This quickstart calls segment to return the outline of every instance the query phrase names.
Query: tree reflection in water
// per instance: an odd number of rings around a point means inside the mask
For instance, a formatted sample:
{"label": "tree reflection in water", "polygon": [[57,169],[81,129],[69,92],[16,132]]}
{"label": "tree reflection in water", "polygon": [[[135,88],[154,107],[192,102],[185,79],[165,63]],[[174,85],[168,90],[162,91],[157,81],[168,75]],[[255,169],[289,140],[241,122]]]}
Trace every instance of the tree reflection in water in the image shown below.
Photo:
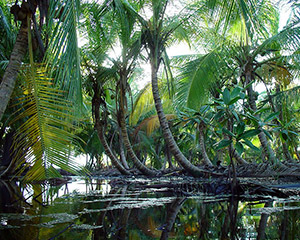
{"label": "tree reflection in water", "polygon": [[[130,185],[117,186],[105,180],[96,180],[85,183],[87,192],[72,191],[72,183],[59,187],[42,184],[22,186],[13,182],[0,182],[0,202],[1,212],[0,239],[92,239],[212,239],[300,239],[299,233],[300,225],[300,199],[296,198],[290,199],[279,199],[273,200],[269,197],[263,197],[255,196],[255,200],[242,200],[229,195],[223,196],[213,196],[198,192],[185,196],[166,189],[137,188],[134,184]],[[70,193],[66,194],[66,189],[70,189]]]}

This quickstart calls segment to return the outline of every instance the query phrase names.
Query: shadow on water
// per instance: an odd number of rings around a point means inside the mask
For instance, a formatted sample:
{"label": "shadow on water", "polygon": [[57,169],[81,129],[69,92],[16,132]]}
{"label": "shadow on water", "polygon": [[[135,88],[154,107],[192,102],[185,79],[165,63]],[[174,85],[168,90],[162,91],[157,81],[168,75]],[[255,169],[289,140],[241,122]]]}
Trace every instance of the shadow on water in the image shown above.
{"label": "shadow on water", "polygon": [[180,179],[161,179],[157,180],[133,179],[124,181],[115,179],[100,179],[84,180],[75,178],[69,182],[63,182],[23,185],[18,182],[8,182],[0,181],[0,239],[73,239],[188,239],[300,239],[300,198],[296,197],[282,198],[266,196],[251,196],[243,195],[238,198],[228,194],[215,195],[201,191],[182,189],[178,191],[170,188],[172,182],[184,181]]}

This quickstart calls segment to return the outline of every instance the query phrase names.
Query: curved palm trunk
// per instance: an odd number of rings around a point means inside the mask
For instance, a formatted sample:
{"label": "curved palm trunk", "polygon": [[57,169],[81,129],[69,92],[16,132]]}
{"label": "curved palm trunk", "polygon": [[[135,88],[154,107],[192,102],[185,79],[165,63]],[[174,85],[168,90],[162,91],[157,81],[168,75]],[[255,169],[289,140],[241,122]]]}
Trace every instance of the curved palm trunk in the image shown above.
{"label": "curved palm trunk", "polygon": [[126,125],[125,113],[124,112],[125,101],[124,97],[125,95],[124,91],[121,90],[120,103],[120,108],[119,115],[120,119],[119,119],[121,131],[122,136],[125,148],[130,158],[135,166],[141,173],[145,175],[152,176],[156,175],[156,171],[150,169],[145,166],[138,158],[132,148],[128,135]]}
{"label": "curved palm trunk", "polygon": [[[281,142],[282,146],[283,153],[286,160],[286,161],[290,162],[294,162],[294,160],[290,153],[288,149],[288,146],[286,142],[281,138],[279,138]],[[268,96],[268,100],[272,110],[274,111],[272,112],[277,112],[278,110],[276,106],[274,104],[269,91],[266,85],[265,83],[265,85],[266,91]],[[281,124],[276,118],[272,121],[276,124],[280,126],[281,126]],[[282,110],[280,106],[280,113],[279,117],[281,121],[283,120],[282,117]],[[277,84],[276,89],[276,93],[278,93],[280,92],[280,88]],[[276,134],[279,135],[279,133]]]}
{"label": "curved palm trunk", "polygon": [[[275,164],[277,162],[276,159],[275,154],[268,141],[264,132],[261,126],[257,127],[260,131],[261,132],[257,135],[259,139],[264,152],[271,163]],[[251,85],[247,88],[248,98],[249,98],[248,101],[250,107],[255,113],[257,110],[256,103],[254,94],[252,86]],[[250,83],[252,79],[252,71],[250,66],[250,69],[247,70],[245,76],[246,81],[246,85]]]}
{"label": "curved palm trunk", "polygon": [[104,135],[103,128],[104,127],[100,124],[101,120],[97,121],[96,119],[96,128],[99,139],[104,148],[105,152],[106,155],[110,158],[113,165],[114,166],[115,166],[120,173],[126,175],[130,175],[130,172],[123,167],[120,163],[119,161],[113,153],[111,149],[108,144]]}
{"label": "curved palm trunk", "polygon": [[0,87],[0,122],[9,102],[12,93],[14,88],[20,67],[23,59],[27,51],[28,45],[28,38],[27,40],[28,32],[28,28],[26,24],[22,23],[13,48],[8,65],[3,76]]}
{"label": "curved palm trunk", "polygon": [[128,163],[127,163],[125,154],[124,150],[123,141],[121,130],[119,127],[119,136],[120,152],[120,158],[121,162],[125,169],[129,169]]}
{"label": "curved palm trunk", "polygon": [[208,156],[206,150],[204,136],[204,123],[200,123],[199,126],[199,142],[201,150],[201,151],[205,165],[209,166],[213,166],[213,165]]}
{"label": "curved palm trunk", "polygon": [[158,65],[159,64],[155,63],[155,59],[151,59],[151,71],[152,91],[156,109],[163,135],[167,145],[171,152],[174,156],[176,160],[187,172],[196,177],[203,176],[203,171],[192,164],[190,163],[180,150],[176,143],[172,134],[169,127],[168,122],[164,113],[159,92],[157,77]]}
{"label": "curved palm trunk", "polygon": [[120,173],[126,175],[130,175],[130,172],[124,168],[116,157],[113,153],[111,149],[108,144],[104,135],[103,127],[103,123],[100,119],[99,106],[100,108],[100,101],[99,97],[95,97],[97,96],[97,91],[95,91],[93,99],[93,104],[95,121],[95,125],[98,136],[104,148],[105,154],[110,158],[113,165],[114,166],[115,166]]}

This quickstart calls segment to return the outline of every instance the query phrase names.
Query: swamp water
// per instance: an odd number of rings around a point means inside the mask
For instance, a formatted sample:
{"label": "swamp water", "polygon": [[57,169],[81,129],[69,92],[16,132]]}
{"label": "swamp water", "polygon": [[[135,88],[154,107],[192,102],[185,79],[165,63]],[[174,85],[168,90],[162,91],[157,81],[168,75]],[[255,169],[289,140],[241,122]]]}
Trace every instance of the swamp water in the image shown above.
{"label": "swamp water", "polygon": [[156,180],[150,180],[139,178],[122,179],[110,178],[95,178],[88,180],[73,178],[66,183],[38,184],[21,185],[17,183],[0,181],[0,239],[19,239],[23,240],[30,239],[136,239],[300,239],[300,197],[276,198],[268,196],[246,195],[234,198],[230,195],[214,195],[201,192],[194,189],[169,189],[167,184],[193,180],[172,177]]}

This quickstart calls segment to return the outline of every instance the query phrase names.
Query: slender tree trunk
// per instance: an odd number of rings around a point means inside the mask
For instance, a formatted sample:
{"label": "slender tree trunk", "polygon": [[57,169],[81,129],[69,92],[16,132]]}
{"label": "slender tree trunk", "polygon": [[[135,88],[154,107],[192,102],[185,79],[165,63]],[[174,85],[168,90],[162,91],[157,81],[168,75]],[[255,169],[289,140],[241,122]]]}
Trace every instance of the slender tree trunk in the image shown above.
{"label": "slender tree trunk", "polygon": [[208,156],[206,150],[204,136],[204,123],[200,123],[199,126],[199,142],[201,150],[201,151],[203,158],[204,164],[208,166],[213,166],[213,165]]}
{"label": "slender tree trunk", "polygon": [[143,174],[149,176],[153,176],[157,174],[157,172],[146,167],[138,158],[132,148],[128,135],[126,126],[125,111],[125,93],[124,89],[121,89],[120,99],[120,103],[119,118],[120,116],[119,122],[121,130],[122,136],[124,143],[124,145],[129,156],[136,168]]}
{"label": "slender tree trunk", "polygon": [[[286,160],[286,161],[290,162],[294,162],[294,160],[290,153],[288,149],[288,146],[286,142],[281,138],[279,138],[279,133],[276,134],[280,140],[282,145],[282,149],[284,156]],[[265,83],[266,92],[267,90],[268,100],[272,109],[274,113],[278,111],[277,106],[276,108],[275,104],[274,104],[269,91]],[[282,110],[282,104],[280,101],[279,108],[280,113],[279,116],[280,120],[283,121]],[[272,121],[276,124],[280,126],[281,126],[281,124],[276,118]],[[280,91],[280,87],[278,84],[276,87],[276,93],[279,93]]]}
{"label": "slender tree trunk", "polygon": [[125,153],[123,144],[123,140],[121,130],[119,127],[119,136],[120,152],[120,158],[121,162],[125,169],[129,169],[128,162],[127,164]]}
{"label": "slender tree trunk", "polygon": [[173,168],[174,167],[172,163],[172,155],[167,145],[165,143],[165,156],[168,163],[168,168]]}
{"label": "slender tree trunk", "polygon": [[173,154],[176,160],[187,172],[196,177],[203,176],[203,171],[195,166],[189,162],[180,150],[176,143],[169,127],[168,122],[164,113],[159,92],[158,82],[157,77],[158,65],[155,57],[151,59],[151,71],[152,89],[153,97],[155,104],[156,109],[160,124],[163,134],[165,141],[172,154]]}
{"label": "slender tree trunk", "polygon": [[[277,162],[274,151],[273,150],[270,145],[264,132],[261,126],[258,127],[258,128],[260,132],[258,135],[262,148],[270,162],[274,164]],[[248,98],[248,102],[251,109],[255,112],[257,111],[256,102],[253,89],[251,85],[247,88]],[[248,84],[252,81],[252,65],[249,63],[248,63],[246,68],[245,77],[246,81],[245,82],[246,86]]]}
{"label": "slender tree trunk", "polygon": [[100,106],[100,100],[98,96],[98,91],[94,89],[93,106],[95,122],[95,125],[96,129],[99,139],[103,146],[105,151],[105,153],[110,159],[113,165],[114,166],[115,166],[120,173],[126,175],[130,175],[130,172],[124,168],[116,157],[113,153],[111,149],[108,144],[104,135],[103,127],[103,123],[101,119],[100,118],[99,108]]}
{"label": "slender tree trunk", "polygon": [[3,76],[0,87],[0,122],[6,109],[12,94],[16,81],[22,61],[27,51],[28,45],[28,38],[27,40],[28,32],[28,28],[26,24],[27,23],[22,23],[13,48],[8,65]]}

